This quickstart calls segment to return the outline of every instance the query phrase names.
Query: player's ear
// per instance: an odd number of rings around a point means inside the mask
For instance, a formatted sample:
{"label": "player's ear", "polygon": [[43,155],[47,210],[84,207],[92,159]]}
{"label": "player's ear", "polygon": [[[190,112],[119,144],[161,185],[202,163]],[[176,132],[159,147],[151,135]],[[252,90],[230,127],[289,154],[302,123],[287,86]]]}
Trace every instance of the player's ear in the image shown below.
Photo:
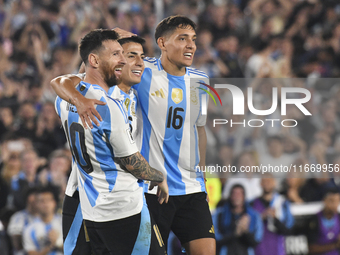
{"label": "player's ear", "polygon": [[95,53],[90,53],[88,57],[88,61],[90,65],[96,68],[99,66],[98,55],[94,54]]}
{"label": "player's ear", "polygon": [[162,51],[166,51],[166,49],[165,42],[166,42],[164,37],[160,37],[157,39],[157,43],[159,47]]}

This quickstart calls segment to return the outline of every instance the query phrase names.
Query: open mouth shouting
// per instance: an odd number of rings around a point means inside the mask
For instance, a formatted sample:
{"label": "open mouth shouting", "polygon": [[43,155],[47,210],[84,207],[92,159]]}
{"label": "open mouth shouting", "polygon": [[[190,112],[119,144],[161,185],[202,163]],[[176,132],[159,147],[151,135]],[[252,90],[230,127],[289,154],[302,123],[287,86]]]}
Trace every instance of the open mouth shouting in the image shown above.
{"label": "open mouth shouting", "polygon": [[185,53],[184,54],[185,58],[191,60],[193,57],[193,53],[191,52],[187,52]]}

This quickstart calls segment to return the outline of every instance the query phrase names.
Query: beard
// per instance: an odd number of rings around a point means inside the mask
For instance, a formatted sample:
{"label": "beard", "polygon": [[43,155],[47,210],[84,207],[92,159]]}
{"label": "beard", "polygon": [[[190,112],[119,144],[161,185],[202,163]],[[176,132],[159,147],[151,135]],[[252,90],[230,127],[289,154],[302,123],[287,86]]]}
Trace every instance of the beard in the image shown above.
{"label": "beard", "polygon": [[106,65],[103,65],[102,70],[103,77],[105,82],[108,86],[108,87],[112,87],[118,84],[119,80],[119,79],[115,74],[114,70],[115,69],[111,70],[108,64],[104,64]]}
{"label": "beard", "polygon": [[108,87],[112,87],[118,84],[119,79],[114,75],[116,74],[112,74],[110,75],[106,75],[104,78],[105,81],[108,86]]}

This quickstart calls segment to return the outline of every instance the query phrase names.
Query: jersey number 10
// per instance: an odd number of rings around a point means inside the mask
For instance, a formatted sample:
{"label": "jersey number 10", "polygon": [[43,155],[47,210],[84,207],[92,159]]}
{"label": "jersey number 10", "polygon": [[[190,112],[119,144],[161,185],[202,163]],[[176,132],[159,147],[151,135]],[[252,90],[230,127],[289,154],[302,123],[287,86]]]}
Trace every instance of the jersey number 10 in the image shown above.
{"label": "jersey number 10", "polygon": [[[80,124],[76,122],[73,122],[70,126],[69,131],[68,128],[68,122],[66,119],[64,125],[66,135],[68,140],[71,151],[74,158],[84,171],[89,174],[93,171],[93,167],[89,156],[87,152],[87,150],[85,142],[85,132],[84,127]],[[76,133],[78,133],[80,150],[79,152],[76,146]],[[85,163],[86,164],[82,164],[80,157],[82,157],[82,158]]]}

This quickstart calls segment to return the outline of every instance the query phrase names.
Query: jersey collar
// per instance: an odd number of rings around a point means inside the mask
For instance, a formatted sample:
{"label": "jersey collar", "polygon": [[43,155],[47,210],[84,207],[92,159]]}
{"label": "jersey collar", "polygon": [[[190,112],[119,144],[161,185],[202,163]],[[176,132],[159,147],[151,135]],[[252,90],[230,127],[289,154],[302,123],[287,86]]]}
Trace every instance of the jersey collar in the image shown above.
{"label": "jersey collar", "polygon": [[131,88],[128,93],[126,93],[123,91],[117,86],[114,86],[109,89],[108,94],[110,97],[114,99],[123,101],[125,97],[123,96],[126,95],[129,97],[135,96],[134,95],[133,91]]}

